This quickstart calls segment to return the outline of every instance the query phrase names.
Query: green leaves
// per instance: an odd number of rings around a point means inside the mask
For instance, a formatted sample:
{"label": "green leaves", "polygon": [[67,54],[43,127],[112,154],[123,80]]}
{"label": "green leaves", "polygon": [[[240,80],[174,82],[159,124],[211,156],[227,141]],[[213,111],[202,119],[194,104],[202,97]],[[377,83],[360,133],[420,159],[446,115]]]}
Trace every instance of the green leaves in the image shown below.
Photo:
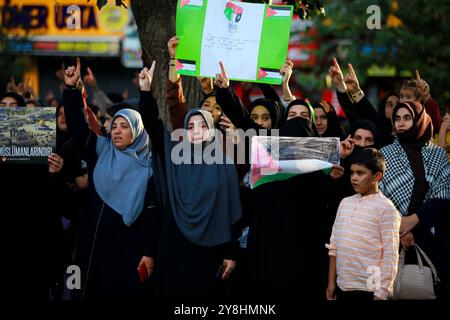
{"label": "green leaves", "polygon": [[294,13],[298,14],[299,18],[304,20],[306,19],[310,19],[314,16],[325,16],[325,9],[322,1],[312,0],[288,0],[286,4],[294,6]]}

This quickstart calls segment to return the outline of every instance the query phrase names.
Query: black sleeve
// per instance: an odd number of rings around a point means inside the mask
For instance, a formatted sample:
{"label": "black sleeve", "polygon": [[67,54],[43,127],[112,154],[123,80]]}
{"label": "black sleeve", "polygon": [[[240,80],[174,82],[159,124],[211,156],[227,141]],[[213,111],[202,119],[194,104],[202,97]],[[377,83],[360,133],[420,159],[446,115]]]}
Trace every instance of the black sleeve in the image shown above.
{"label": "black sleeve", "polygon": [[275,90],[271,85],[263,83],[258,83],[258,85],[263,93],[264,97],[272,101],[278,102],[282,103],[281,102],[280,98]]}
{"label": "black sleeve", "polygon": [[149,182],[147,187],[146,198],[142,215],[142,227],[141,231],[143,236],[144,248],[143,255],[150,257],[155,257],[156,253],[157,241],[157,232],[159,220],[159,213],[160,208],[156,199],[156,193],[154,181],[153,176]]}
{"label": "black sleeve", "polygon": [[372,104],[366,96],[364,96],[359,102],[354,105],[354,107],[360,118],[369,120],[373,122],[379,127],[381,126],[376,110]]}
{"label": "black sleeve", "polygon": [[338,100],[351,124],[360,119],[366,119],[374,122],[377,126],[381,126],[376,110],[372,104],[365,95],[359,102],[354,104],[350,98],[347,92],[343,93],[336,90]]}
{"label": "black sleeve", "polygon": [[254,122],[250,117],[248,113],[239,98],[235,93],[231,87],[224,89],[225,88],[220,88],[216,90],[216,100],[223,110],[225,114],[229,117],[231,121],[236,127],[244,130],[251,129],[251,128],[257,130],[263,128]]}
{"label": "black sleeve", "polygon": [[79,90],[73,89],[65,89],[63,93],[63,99],[66,121],[69,132],[75,144],[79,149],[83,157],[85,157],[87,161],[89,170],[92,171],[95,166],[97,158],[96,149],[97,135],[91,130],[90,130],[86,121],[84,110],[84,106],[81,93]]}
{"label": "black sleeve", "polygon": [[336,93],[339,103],[344,111],[346,116],[351,124],[358,120],[358,116],[356,112],[352,101],[349,96],[347,92],[343,93],[337,90],[336,89]]}
{"label": "black sleeve", "polygon": [[158,108],[157,103],[151,91],[140,91],[140,101],[139,103],[141,116],[143,121],[144,126],[149,135],[152,142],[152,146],[153,150],[159,152],[160,154],[164,154],[164,131],[165,129],[163,123],[159,117],[159,112]]}
{"label": "black sleeve", "polygon": [[241,223],[240,224],[239,221],[232,225],[231,228],[232,240],[229,242],[223,245],[223,251],[224,259],[237,260],[239,253],[239,242],[238,238],[239,238],[242,232]]}
{"label": "black sleeve", "polygon": [[445,217],[447,216],[450,209],[450,201],[446,199],[431,199],[420,206],[416,210],[416,214],[418,215],[420,224],[423,224],[429,228],[434,227],[442,227],[444,223],[442,222],[449,219]]}

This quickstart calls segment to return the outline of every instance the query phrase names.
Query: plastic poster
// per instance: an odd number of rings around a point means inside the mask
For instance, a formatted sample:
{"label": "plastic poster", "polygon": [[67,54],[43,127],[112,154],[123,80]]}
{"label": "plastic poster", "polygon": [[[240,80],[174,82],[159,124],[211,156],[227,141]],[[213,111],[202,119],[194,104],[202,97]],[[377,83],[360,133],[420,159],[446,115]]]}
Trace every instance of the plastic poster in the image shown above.
{"label": "plastic poster", "polygon": [[250,187],[254,188],[263,184],[286,179],[302,174],[323,170],[328,173],[332,166],[339,163],[340,159],[339,152],[339,138],[321,138],[262,136],[256,136],[252,137],[251,154]]}

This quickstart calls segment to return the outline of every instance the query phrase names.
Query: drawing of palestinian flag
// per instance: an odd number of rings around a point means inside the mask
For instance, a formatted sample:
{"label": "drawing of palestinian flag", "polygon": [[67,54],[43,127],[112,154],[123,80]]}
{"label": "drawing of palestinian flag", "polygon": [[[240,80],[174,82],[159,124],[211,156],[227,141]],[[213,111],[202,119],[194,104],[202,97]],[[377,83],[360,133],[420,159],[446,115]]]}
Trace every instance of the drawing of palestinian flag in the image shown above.
{"label": "drawing of palestinian flag", "polygon": [[266,18],[277,17],[279,17],[290,18],[291,14],[291,8],[288,6],[268,6],[266,13]]}
{"label": "drawing of palestinian flag", "polygon": [[195,75],[196,73],[196,62],[193,60],[177,59],[176,62],[176,70],[177,70],[179,74],[188,75]]}
{"label": "drawing of palestinian flag", "polygon": [[264,79],[266,82],[270,82],[272,81],[275,83],[280,83],[280,81],[282,78],[282,76],[279,69],[263,68],[259,68],[258,71],[258,80]]}
{"label": "drawing of palestinian flag", "polygon": [[339,164],[339,138],[316,138],[264,136],[256,136],[252,138],[251,155],[250,185],[252,189],[266,183],[288,179],[296,176],[302,174],[323,170],[328,174],[334,164]]}
{"label": "drawing of palestinian flag", "polygon": [[181,0],[180,3],[180,8],[182,8],[187,5],[191,6],[195,6],[199,7],[203,6],[203,0]]}

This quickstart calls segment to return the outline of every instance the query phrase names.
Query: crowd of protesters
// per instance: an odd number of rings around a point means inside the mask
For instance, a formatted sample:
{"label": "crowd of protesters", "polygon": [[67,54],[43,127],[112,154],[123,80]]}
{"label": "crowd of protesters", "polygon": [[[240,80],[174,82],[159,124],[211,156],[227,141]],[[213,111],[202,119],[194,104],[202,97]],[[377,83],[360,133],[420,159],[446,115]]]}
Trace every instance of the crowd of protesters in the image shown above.
{"label": "crowd of protesters", "polygon": [[[43,100],[38,99],[27,84],[10,82],[0,101],[0,107],[54,107],[57,121],[56,147],[47,164],[0,164],[1,193],[5,200],[18,193],[23,200],[3,207],[3,258],[5,270],[2,274],[5,293],[11,298],[91,300],[96,299],[155,299],[185,301],[206,301],[232,299],[386,300],[392,296],[401,247],[411,253],[416,243],[424,250],[435,266],[440,280],[436,287],[438,299],[450,299],[450,104],[447,100],[442,118],[437,101],[430,94],[430,85],[416,72],[414,79],[404,81],[399,92],[392,91],[385,95],[378,106],[373,105],[362,90],[352,64],[348,65],[349,73],[344,75],[336,59],[332,61],[329,71],[340,103],[348,117],[349,128],[330,102],[295,98],[288,87],[294,64],[290,60],[279,70],[282,77],[282,97],[269,85],[259,85],[265,97],[253,100],[237,94],[221,62],[215,78],[199,78],[204,97],[199,106],[188,105],[184,96],[181,76],[176,73],[176,49],[180,39],[173,37],[168,41],[169,65],[166,104],[158,106],[152,92],[155,65],[167,61],[157,61],[140,72],[136,81],[140,96],[139,101],[105,93],[98,85],[91,68],[82,69],[80,61],[58,73],[62,83],[60,99],[51,93]],[[327,172],[317,171],[251,188],[249,182],[250,156],[247,147],[242,162],[227,147],[250,142],[233,135],[238,130],[254,129],[257,135],[296,137],[336,137],[340,139],[340,163]],[[68,266],[77,265],[81,273],[80,285],[68,289]],[[379,267],[379,287],[367,286],[371,266]],[[200,156],[206,150],[213,150],[213,157],[222,161],[210,163]],[[167,109],[171,123],[164,123],[158,115],[161,109]],[[172,154],[177,153],[192,161],[176,163]],[[173,140],[173,131],[185,132]],[[414,253],[406,260],[414,264]],[[89,86],[92,97],[86,95]]]}

